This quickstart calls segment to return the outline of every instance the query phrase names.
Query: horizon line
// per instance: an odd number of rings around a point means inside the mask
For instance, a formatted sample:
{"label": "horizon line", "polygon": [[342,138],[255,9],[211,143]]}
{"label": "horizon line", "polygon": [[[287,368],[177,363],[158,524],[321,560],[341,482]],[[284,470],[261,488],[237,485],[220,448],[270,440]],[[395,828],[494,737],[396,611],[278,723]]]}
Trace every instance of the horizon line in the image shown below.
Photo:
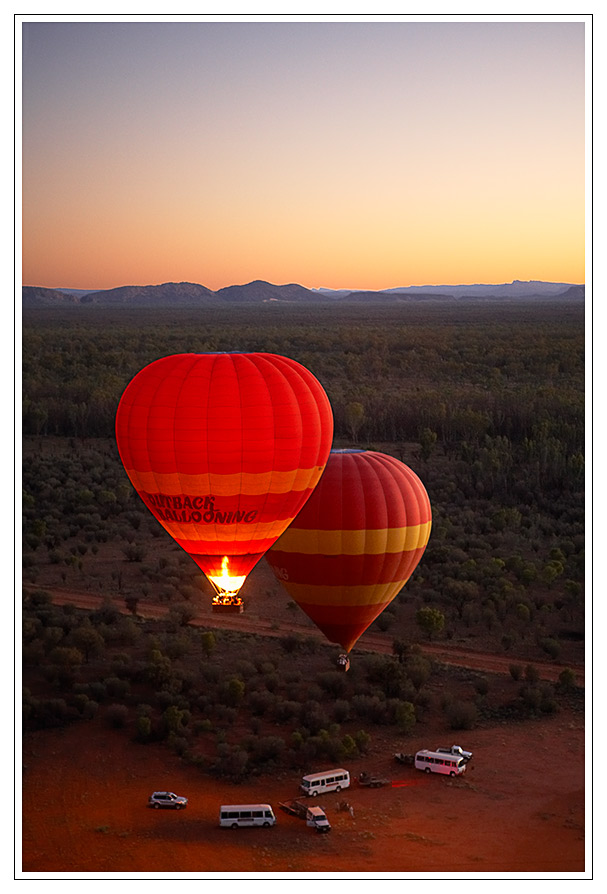
{"label": "horizon line", "polygon": [[309,291],[323,292],[382,292],[412,289],[447,288],[481,286],[485,287],[524,284],[542,283],[548,285],[558,285],[585,286],[585,282],[574,282],[551,280],[531,279],[527,280],[515,279],[509,281],[493,282],[433,283],[413,284],[406,286],[393,286],[382,288],[341,287],[337,288],[327,287],[305,286],[294,281],[282,283],[273,283],[268,280],[254,279],[244,283],[233,283],[227,286],[222,286],[217,289],[212,289],[203,283],[190,280],[165,280],[155,283],[128,283],[115,286],[103,287],[89,287],[32,285],[22,284],[22,288],[45,288],[55,291],[76,291],[99,292],[122,288],[154,287],[172,284],[178,285],[183,284],[200,285],[212,292],[216,293],[226,288],[243,287],[257,283],[262,283],[279,287],[296,285]]}

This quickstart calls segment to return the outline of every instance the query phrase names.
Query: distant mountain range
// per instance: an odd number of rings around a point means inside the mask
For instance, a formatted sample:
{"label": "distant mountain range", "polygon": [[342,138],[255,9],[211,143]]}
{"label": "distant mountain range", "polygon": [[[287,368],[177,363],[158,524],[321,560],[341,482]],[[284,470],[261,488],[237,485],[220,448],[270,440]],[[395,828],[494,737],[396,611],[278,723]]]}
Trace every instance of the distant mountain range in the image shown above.
{"label": "distant mountain range", "polygon": [[140,286],[125,286],[99,291],[79,289],[54,289],[32,286],[22,286],[22,304],[24,308],[49,307],[76,307],[93,305],[112,307],[211,307],[272,302],[293,304],[331,302],[391,303],[417,301],[487,300],[504,299],[557,299],[578,301],[585,299],[585,285],[536,281],[515,281],[511,283],[427,286],[413,286],[376,291],[316,289],[308,289],[297,284],[277,285],[258,280],[244,285],[233,285],[214,291],[202,285],[187,282]]}

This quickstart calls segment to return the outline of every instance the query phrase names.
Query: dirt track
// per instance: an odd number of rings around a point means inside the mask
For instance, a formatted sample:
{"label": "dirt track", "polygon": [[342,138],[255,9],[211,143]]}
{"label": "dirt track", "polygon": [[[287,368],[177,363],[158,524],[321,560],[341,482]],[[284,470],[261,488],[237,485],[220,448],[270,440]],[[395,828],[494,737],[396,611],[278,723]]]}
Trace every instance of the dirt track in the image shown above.
{"label": "dirt track", "polygon": [[[287,624],[267,619],[260,618],[253,614],[215,615],[208,612],[196,617],[190,622],[192,626],[199,626],[233,630],[266,636],[284,636],[288,634],[299,634],[324,639],[321,633],[314,628],[306,627],[292,623]],[[511,657],[467,650],[444,643],[425,643],[421,647],[426,653],[442,663],[497,674],[509,674],[511,665],[525,663]],[[104,598],[88,593],[55,587],[48,590],[56,604],[72,604],[80,608],[93,610],[101,607]],[[387,635],[366,632],[356,646],[357,650],[392,654],[392,638]],[[139,602],[137,612],[142,618],[159,619],[168,616],[169,608],[156,603]],[[533,661],[533,665],[544,681],[556,682],[564,666],[555,663]],[[577,685],[581,687],[585,685],[584,667],[576,666],[571,668],[575,672]],[[122,600],[114,600],[115,607],[124,614],[129,614]]]}

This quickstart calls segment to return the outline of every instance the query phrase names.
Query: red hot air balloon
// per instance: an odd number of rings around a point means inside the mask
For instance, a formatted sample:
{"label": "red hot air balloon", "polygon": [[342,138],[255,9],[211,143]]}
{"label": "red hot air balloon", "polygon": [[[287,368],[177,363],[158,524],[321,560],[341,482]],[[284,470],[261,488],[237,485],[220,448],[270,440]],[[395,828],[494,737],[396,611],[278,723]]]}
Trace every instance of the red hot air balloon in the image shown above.
{"label": "red hot air balloon", "polygon": [[120,401],[116,419],[116,436],[120,456],[133,486],[157,520],[198,565],[215,588],[214,605],[243,607],[238,593],[252,568],[298,513],[319,480],[330,452],[333,432],[333,419],[329,401],[320,383],[305,367],[286,357],[265,353],[174,354],[153,362],[138,373],[128,385]]}
{"label": "red hot air balloon", "polygon": [[400,591],[417,565],[428,542],[431,526],[431,508],[427,492],[417,475],[403,463],[385,454],[370,451],[336,450],[331,452],[326,468],[313,494],[294,521],[266,555],[266,559],[289,594],[331,642],[339,643],[348,652],[367,628]]}

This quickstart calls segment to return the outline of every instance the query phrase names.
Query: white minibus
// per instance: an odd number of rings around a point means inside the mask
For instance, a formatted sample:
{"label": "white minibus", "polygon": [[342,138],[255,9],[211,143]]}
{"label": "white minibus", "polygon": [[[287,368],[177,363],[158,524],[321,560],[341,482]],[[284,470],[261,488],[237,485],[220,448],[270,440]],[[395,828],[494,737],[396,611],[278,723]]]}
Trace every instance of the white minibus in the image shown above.
{"label": "white minibus", "polygon": [[338,792],[342,789],[350,786],[350,776],[348,771],[342,768],[338,768],[304,776],[300,785],[300,789],[308,796],[316,796],[319,794],[334,791]]}
{"label": "white minibus", "polygon": [[415,767],[428,773],[432,772],[446,774],[453,776],[459,775],[465,772],[466,768],[466,760],[460,756],[425,750],[421,750],[415,754]]}
{"label": "white minibus", "polygon": [[249,804],[245,805],[222,805],[220,808],[220,826],[235,828],[242,827],[259,826],[268,827],[276,824],[276,819],[271,806],[268,804]]}

